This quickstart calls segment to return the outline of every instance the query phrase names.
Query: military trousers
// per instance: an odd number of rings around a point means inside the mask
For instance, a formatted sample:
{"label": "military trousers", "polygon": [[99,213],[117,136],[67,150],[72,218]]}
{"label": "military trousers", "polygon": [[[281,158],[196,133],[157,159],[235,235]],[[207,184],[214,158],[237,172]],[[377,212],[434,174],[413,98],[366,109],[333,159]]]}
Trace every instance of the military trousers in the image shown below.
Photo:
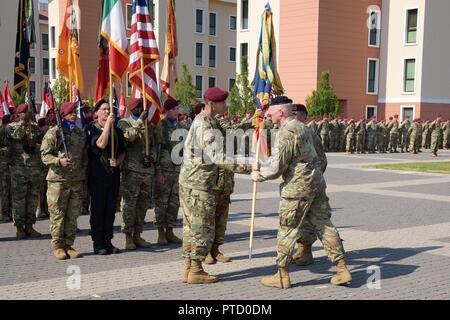
{"label": "military trousers", "polygon": [[324,149],[325,152],[329,152],[330,151],[329,149],[330,147],[329,134],[320,134],[322,142]]}
{"label": "military trousers", "polygon": [[439,148],[440,142],[440,137],[435,135],[432,135],[431,138],[431,147],[430,145],[431,152],[436,153],[437,153]]}
{"label": "military trousers", "polygon": [[155,205],[155,226],[158,228],[175,228],[180,206],[179,195],[179,185],[178,181],[179,177],[179,172],[175,172],[163,171],[162,173],[164,177],[164,184],[160,184],[157,180],[155,183],[154,197]]}
{"label": "military trousers", "polygon": [[16,226],[27,224],[34,224],[36,221],[36,211],[38,204],[39,194],[41,179],[41,167],[12,166],[10,171],[11,177],[11,196],[12,213],[15,227]]}
{"label": "military trousers", "polygon": [[[278,230],[277,241],[277,265],[280,267],[286,267],[291,263],[294,247],[297,240],[304,245],[312,245],[316,237],[320,239],[328,256],[331,261],[335,262],[343,258],[345,253],[343,245],[338,232],[330,220],[331,216],[331,209],[329,204],[329,200],[324,189],[318,191],[313,195],[309,195],[300,199],[284,198],[282,197],[280,201],[279,213],[280,223]],[[298,228],[303,215],[305,215],[304,227]]]}
{"label": "military trousers", "polygon": [[217,191],[216,194],[216,199],[215,222],[215,232],[213,245],[218,247],[224,244],[225,240],[225,235],[226,231],[229,212],[229,208],[231,201],[231,197],[229,193],[225,193]]}
{"label": "military trousers", "polygon": [[37,218],[41,213],[49,213],[47,196],[48,184],[46,179],[47,173],[48,175],[48,170],[42,170],[41,175],[41,181],[40,185],[37,210],[36,209],[36,214]]}
{"label": "military trousers", "polygon": [[180,201],[183,217],[183,257],[198,261],[204,261],[211,250],[215,235],[216,196],[213,192],[209,192],[186,188],[180,185]]}
{"label": "military trousers", "polygon": [[11,217],[12,213],[11,212],[10,200],[11,194],[10,192],[11,188],[10,189],[11,182],[9,165],[5,163],[1,163],[0,166],[0,214],[5,217]]}
{"label": "military trousers", "polygon": [[47,192],[48,206],[50,217],[50,231],[52,238],[51,244],[53,249],[60,248],[66,245],[71,246],[73,245],[77,231],[77,220],[82,211],[83,189],[84,181],[76,181],[58,182],[48,181],[48,188]]}
{"label": "military trousers", "polygon": [[150,174],[131,171],[127,170],[122,173],[121,193],[123,201],[123,214],[122,233],[137,233],[139,234],[143,232],[143,227],[145,223],[145,219],[152,187],[154,174]]}

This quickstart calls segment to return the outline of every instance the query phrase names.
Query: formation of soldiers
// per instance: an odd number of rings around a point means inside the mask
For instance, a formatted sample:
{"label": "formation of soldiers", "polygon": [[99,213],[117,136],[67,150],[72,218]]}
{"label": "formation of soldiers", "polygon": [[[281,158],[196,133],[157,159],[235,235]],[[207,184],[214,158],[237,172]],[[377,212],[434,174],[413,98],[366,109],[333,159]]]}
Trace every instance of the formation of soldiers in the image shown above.
{"label": "formation of soldiers", "polygon": [[374,117],[368,119],[362,118],[357,121],[354,119],[348,119],[341,117],[329,117],[326,115],[321,119],[316,118],[309,121],[308,126],[320,136],[326,152],[346,152],[350,154],[377,153],[385,153],[408,152],[416,154],[422,149],[431,149],[432,156],[437,156],[438,149],[444,149],[448,150],[450,147],[450,119],[445,120],[439,115],[434,121],[415,119],[411,121],[409,116],[406,116],[404,121],[400,122],[397,115],[386,120],[378,120]]}

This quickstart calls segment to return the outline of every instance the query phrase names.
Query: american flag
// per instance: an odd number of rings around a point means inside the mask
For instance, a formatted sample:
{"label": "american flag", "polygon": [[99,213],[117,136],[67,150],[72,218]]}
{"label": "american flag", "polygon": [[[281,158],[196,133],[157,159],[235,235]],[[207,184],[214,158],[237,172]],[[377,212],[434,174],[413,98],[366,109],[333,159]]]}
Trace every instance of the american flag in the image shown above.
{"label": "american flag", "polygon": [[[160,119],[160,115],[161,105],[156,73],[155,68],[155,64],[159,61],[160,57],[159,52],[150,17],[148,0],[133,0],[132,11],[132,20],[130,46],[130,64],[129,68],[130,76],[130,81],[135,89],[137,88],[135,97],[140,97],[143,91],[148,102],[149,118],[151,122],[158,123]],[[144,77],[145,89],[142,88],[141,63],[141,57],[143,57],[144,71]],[[138,90],[140,94],[137,94]]]}

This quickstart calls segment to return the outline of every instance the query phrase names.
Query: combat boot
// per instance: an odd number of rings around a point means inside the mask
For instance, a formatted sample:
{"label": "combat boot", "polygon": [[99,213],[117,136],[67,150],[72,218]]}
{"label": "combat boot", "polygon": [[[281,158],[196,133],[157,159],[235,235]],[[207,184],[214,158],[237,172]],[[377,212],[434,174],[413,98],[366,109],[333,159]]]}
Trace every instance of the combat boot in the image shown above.
{"label": "combat boot", "polygon": [[54,249],[53,252],[54,257],[59,260],[66,260],[68,257],[65,250],[62,247],[58,247]]}
{"label": "combat boot", "polygon": [[182,244],[182,240],[176,236],[173,232],[173,228],[168,228],[170,227],[166,228],[166,232],[165,234],[166,236],[166,240],[170,243]]}
{"label": "combat boot", "polygon": [[134,235],[133,240],[136,247],[137,248],[149,248],[151,247],[151,243],[148,242],[141,237],[139,233],[134,233]]}
{"label": "combat boot", "polygon": [[313,255],[312,254],[311,245],[304,245],[300,243],[298,243],[298,248],[294,255],[293,254],[293,259],[298,266],[306,266],[311,264],[314,263]]}
{"label": "combat boot", "polygon": [[157,243],[163,245],[168,244],[168,241],[166,237],[166,233],[164,229],[165,228],[158,228],[158,238]]}
{"label": "combat boot", "polygon": [[187,283],[191,284],[214,283],[218,281],[218,277],[216,276],[210,275],[203,270],[202,263],[201,261],[193,260],[191,260],[191,264],[190,269],[188,276]]}
{"label": "combat boot", "polygon": [[350,284],[352,279],[351,275],[346,266],[345,260],[343,259],[336,261],[337,274],[331,278],[331,283],[334,285],[346,285]]}
{"label": "combat boot", "polygon": [[183,278],[183,283],[187,283],[188,282],[188,278],[191,266],[191,262],[190,258],[185,258],[184,261]]}
{"label": "combat boot", "polygon": [[216,264],[217,262],[217,260],[213,257],[211,253],[209,253],[205,259],[204,263],[209,265]]}
{"label": "combat boot", "polygon": [[125,236],[125,242],[124,246],[126,250],[136,250],[136,246],[133,240],[133,235],[130,233],[126,233]]}
{"label": "combat boot", "polygon": [[73,259],[80,258],[82,257],[82,254],[70,246],[66,246],[65,249],[65,251],[69,257]]}
{"label": "combat boot", "polygon": [[42,236],[42,234],[38,232],[33,228],[32,224],[26,224],[25,229],[26,235],[32,238],[37,238]]}
{"label": "combat boot", "polygon": [[219,251],[219,247],[217,246],[213,246],[212,249],[212,254],[213,256],[218,262],[225,263],[231,262],[231,258],[230,258],[226,256],[222,253]]}
{"label": "combat boot", "polygon": [[17,239],[23,239],[27,237],[27,235],[24,229],[23,225],[17,225],[16,228],[17,229],[16,234]]}
{"label": "combat boot", "polygon": [[286,289],[290,287],[291,283],[290,282],[289,272],[287,267],[279,267],[277,272],[274,276],[268,277],[262,277],[261,282],[264,286],[269,287],[274,287],[282,289]]}

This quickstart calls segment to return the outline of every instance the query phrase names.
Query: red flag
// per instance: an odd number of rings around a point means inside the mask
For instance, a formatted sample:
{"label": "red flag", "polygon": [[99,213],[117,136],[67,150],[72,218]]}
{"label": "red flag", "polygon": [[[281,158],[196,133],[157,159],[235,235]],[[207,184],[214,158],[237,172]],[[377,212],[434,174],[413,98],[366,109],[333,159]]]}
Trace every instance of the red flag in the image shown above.
{"label": "red flag", "polygon": [[102,99],[105,95],[105,93],[108,87],[109,81],[109,48],[105,39],[100,35],[99,44],[100,57],[97,72],[96,84],[95,99],[96,102]]}
{"label": "red flag", "polygon": [[5,87],[4,92],[5,92],[4,96],[4,100],[5,100],[8,107],[9,108],[15,108],[14,100],[13,99],[9,88],[9,84],[6,80]]}
{"label": "red flag", "polygon": [[119,105],[119,114],[120,118],[124,118],[128,115],[127,114],[126,110],[127,111],[125,99],[122,91],[121,93]]}

